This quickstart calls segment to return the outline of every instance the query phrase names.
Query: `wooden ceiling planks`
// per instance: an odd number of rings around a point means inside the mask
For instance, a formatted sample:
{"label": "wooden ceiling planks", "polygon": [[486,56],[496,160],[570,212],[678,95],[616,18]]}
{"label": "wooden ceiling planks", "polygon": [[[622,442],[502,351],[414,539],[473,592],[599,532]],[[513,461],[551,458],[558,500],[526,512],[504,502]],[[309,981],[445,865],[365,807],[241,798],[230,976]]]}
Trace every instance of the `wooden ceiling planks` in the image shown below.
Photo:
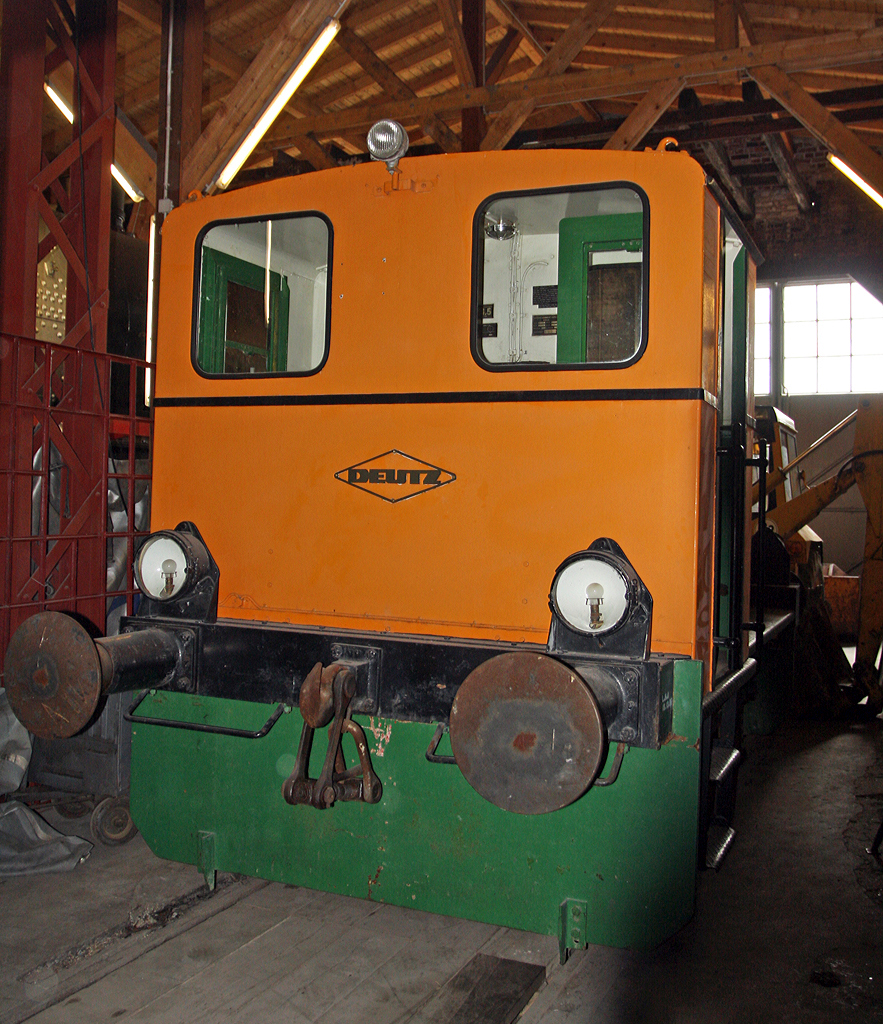
{"label": "wooden ceiling planks", "polygon": [[[836,89],[883,85],[883,0],[788,0],[766,3],[749,0],[538,0],[486,0],[485,85],[477,84],[459,18],[461,0],[351,0],[342,17],[344,29],[287,107],[251,161],[251,166],[274,164],[274,153],[285,151],[317,166],[330,166],[343,157],[364,154],[364,130],[380,116],[398,116],[419,143],[457,150],[463,109],[481,107],[488,121],[480,147],[491,150],[554,127],[597,131],[585,145],[636,146],[677,108],[681,90],[695,90],[701,108],[728,100],[738,104],[745,80],[755,80],[775,100],[782,125],[814,136],[823,145],[880,173],[874,144],[883,138],[883,102],[842,109],[823,105],[815,98]],[[206,0],[201,135],[187,161],[187,184],[202,189],[254,117],[286,66],[291,51],[267,50],[295,9],[315,14],[338,6],[330,0]],[[119,0],[117,103],[146,139],[156,141],[159,116],[163,0]],[[787,135],[771,129],[770,115],[750,115],[709,126],[708,146],[698,142],[693,150],[719,173],[727,169],[727,123],[736,137],[753,131],[769,145],[770,166],[801,208],[806,202]],[[697,111],[680,111],[687,138],[704,131],[690,120]],[[742,193],[740,207],[751,199]]]}

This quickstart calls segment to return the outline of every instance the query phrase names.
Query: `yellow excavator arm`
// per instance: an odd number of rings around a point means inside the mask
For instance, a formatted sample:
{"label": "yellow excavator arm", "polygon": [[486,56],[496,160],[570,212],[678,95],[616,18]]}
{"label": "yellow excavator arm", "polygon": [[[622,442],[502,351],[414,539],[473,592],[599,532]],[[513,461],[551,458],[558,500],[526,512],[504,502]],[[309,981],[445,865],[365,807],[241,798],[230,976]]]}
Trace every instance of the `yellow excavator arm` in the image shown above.
{"label": "yellow excavator arm", "polygon": [[766,515],[767,523],[772,525],[783,540],[787,540],[808,524],[826,507],[838,497],[850,489],[856,482],[856,473],[851,460],[835,475],[806,489],[795,497],[774,509],[768,510]]}
{"label": "yellow excavator arm", "polygon": [[[870,703],[878,712],[883,710],[883,692],[876,664],[883,636],[883,395],[861,399],[858,409],[786,466],[772,468],[766,479],[767,494],[780,485],[790,471],[811,452],[855,420],[855,437],[852,457],[831,477],[804,490],[766,513],[767,522],[786,541],[808,524],[835,499],[857,484],[867,512],[859,614],[859,628],[854,669],[856,683],[867,695]],[[755,485],[755,502],[759,500],[759,485]]]}

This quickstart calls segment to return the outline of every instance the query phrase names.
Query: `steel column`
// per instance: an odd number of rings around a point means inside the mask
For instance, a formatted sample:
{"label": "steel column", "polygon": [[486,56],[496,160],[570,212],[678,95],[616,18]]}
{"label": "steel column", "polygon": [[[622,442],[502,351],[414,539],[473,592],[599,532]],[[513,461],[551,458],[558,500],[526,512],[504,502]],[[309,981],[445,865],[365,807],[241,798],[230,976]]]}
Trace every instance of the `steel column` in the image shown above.
{"label": "steel column", "polygon": [[29,184],[40,170],[44,95],[43,84],[45,60],[46,0],[36,0],[23,4],[14,0],[3,0],[2,44],[0,48],[0,133],[0,331],[29,336],[35,334],[35,320],[39,221],[37,209]]}

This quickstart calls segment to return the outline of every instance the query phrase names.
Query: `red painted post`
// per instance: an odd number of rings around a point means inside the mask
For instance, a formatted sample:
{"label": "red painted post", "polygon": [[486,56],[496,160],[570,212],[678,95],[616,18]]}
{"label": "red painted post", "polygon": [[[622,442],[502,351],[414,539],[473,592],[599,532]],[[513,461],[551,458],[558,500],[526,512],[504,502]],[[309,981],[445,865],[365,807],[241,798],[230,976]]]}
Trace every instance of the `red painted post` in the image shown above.
{"label": "red painted post", "polygon": [[27,3],[3,0],[2,40],[0,44],[0,130],[0,332],[33,337],[35,333],[38,215],[30,185],[41,166],[47,0],[31,0]]}

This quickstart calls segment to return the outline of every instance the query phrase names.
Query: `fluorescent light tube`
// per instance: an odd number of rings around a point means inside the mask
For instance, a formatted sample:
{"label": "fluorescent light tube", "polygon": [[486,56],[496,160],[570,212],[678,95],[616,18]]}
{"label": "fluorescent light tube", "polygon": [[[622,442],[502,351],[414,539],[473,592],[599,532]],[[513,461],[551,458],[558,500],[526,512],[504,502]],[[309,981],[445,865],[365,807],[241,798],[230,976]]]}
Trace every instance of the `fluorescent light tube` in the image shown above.
{"label": "fluorescent light tube", "polygon": [[221,172],[216,182],[219,187],[226,188],[256,147],[291,97],[321,57],[340,29],[340,22],[332,18],[321,32],[291,73]]}
{"label": "fluorescent light tube", "polygon": [[44,83],[44,90],[49,97],[68,122],[72,124],[74,120],[74,114],[72,110],[49,83]]}
{"label": "fluorescent light tube", "polygon": [[861,176],[842,160],[828,152],[828,159],[835,167],[855,184],[860,189],[879,206],[883,209],[883,197],[864,180]]}
{"label": "fluorescent light tube", "polygon": [[[72,110],[53,87],[48,83],[44,83],[44,91],[68,122],[73,124],[74,114]],[[113,163],[111,169],[111,173],[134,203],[145,199],[143,195],[125,176]]]}
{"label": "fluorescent light tube", "polygon": [[144,196],[136,186],[128,180],[122,172],[117,168],[115,164],[111,164],[111,173],[114,178],[120,185],[133,202],[139,202],[143,200]]}

